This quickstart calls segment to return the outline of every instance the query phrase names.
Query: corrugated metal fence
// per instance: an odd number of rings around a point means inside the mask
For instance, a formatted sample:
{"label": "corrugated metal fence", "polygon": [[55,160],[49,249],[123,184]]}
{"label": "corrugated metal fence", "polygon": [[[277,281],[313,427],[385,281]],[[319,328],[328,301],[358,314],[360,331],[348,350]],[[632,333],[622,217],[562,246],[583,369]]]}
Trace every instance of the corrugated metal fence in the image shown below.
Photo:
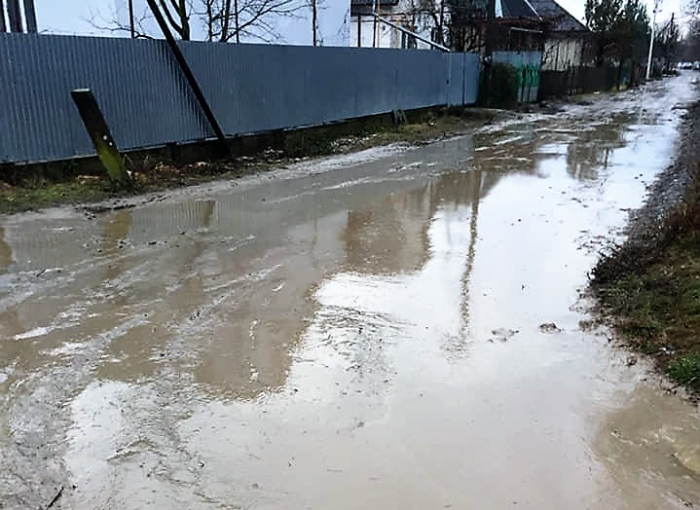
{"label": "corrugated metal fence", "polygon": [[[70,90],[88,87],[93,90],[120,149],[130,150],[197,141],[214,137],[165,42],[159,41],[24,34],[0,34],[0,163],[22,163],[61,160],[79,156],[93,155],[94,151],[70,96]],[[444,105],[472,104],[476,101],[479,72],[479,57],[475,54],[449,54],[430,51],[351,48],[320,48],[292,46],[217,44],[196,42],[181,42],[181,47],[226,135],[231,136],[322,124],[399,110]]]}

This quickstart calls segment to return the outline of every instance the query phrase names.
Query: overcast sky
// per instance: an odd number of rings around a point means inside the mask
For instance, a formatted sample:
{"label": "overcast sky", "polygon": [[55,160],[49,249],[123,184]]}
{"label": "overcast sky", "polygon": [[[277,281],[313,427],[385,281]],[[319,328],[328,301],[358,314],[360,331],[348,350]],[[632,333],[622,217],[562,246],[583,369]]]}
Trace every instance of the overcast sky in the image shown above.
{"label": "overcast sky", "polygon": [[[105,19],[110,18],[113,12],[121,7],[121,12],[125,13],[126,0],[35,0],[39,26],[40,30],[59,33],[96,34],[101,33],[90,23],[91,18],[97,24],[105,24]],[[662,10],[659,15],[658,21],[663,21],[671,17],[671,13],[675,12],[678,19],[682,14],[681,5],[687,0],[663,0]],[[559,3],[579,19],[583,20],[585,0],[559,0]],[[351,0],[325,0],[326,3],[339,4],[349,3]],[[653,0],[645,0],[651,17]],[[136,0],[140,3],[144,0]]]}

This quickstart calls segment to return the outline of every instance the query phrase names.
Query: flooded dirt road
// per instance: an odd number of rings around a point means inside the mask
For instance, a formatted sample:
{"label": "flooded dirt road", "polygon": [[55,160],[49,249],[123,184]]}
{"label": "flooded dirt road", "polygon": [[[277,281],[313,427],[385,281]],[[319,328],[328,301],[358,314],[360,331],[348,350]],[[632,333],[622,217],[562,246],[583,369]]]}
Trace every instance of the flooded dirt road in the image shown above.
{"label": "flooded dirt road", "polygon": [[0,219],[0,508],[46,508],[96,509],[179,508],[198,509],[666,509],[700,505],[700,414],[679,396],[668,395],[646,366],[611,346],[604,330],[590,329],[584,290],[599,248],[620,235],[630,209],[641,205],[646,187],[671,161],[682,109],[696,94],[689,77],[683,76],[583,105],[573,105],[557,116],[534,115],[465,136],[417,148],[396,146],[309,162],[245,180],[173,192],[132,208],[97,215],[65,209]]}

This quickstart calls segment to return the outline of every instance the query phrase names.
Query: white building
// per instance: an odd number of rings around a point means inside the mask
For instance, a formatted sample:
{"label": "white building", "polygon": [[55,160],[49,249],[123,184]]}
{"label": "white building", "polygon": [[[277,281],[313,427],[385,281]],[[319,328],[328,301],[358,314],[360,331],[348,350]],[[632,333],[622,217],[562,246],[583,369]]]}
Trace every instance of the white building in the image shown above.
{"label": "white building", "polygon": [[590,34],[588,28],[570,13],[553,0],[529,0],[533,7],[548,26],[547,36],[544,42],[542,70],[563,71],[583,64],[585,43]]}
{"label": "white building", "polygon": [[[351,0],[350,45],[358,47],[401,48],[412,48],[425,49],[432,47],[420,38],[430,41],[434,40],[434,24],[428,16],[418,13],[416,6],[419,0]],[[376,19],[374,14],[378,8],[381,13],[381,21]],[[410,34],[417,34],[418,39]]]}

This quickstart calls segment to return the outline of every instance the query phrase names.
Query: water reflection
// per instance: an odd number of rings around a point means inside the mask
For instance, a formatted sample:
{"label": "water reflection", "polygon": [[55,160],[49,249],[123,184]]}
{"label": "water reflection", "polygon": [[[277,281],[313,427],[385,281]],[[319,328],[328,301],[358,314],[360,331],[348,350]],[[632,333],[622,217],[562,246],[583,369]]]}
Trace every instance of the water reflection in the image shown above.
{"label": "water reflection", "polygon": [[[393,149],[390,157],[352,155],[307,163],[284,172],[172,195],[163,201],[94,218],[78,214],[2,223],[13,260],[0,297],[0,333],[13,340],[0,342],[5,381],[22,380],[22,385],[4,384],[2,424],[19,441],[48,429],[60,445],[72,420],[67,463],[61,449],[41,452],[90,494],[76,492],[76,508],[106,507],[127,500],[138,506],[237,506],[245,508],[322,508],[331,500],[341,508],[440,507],[468,508],[476,500],[491,508],[510,508],[514,500],[534,508],[595,507],[598,466],[586,443],[590,429],[581,417],[601,394],[591,383],[609,363],[607,344],[582,335],[576,326],[581,317],[569,308],[584,280],[591,256],[577,249],[581,231],[595,223],[602,230],[624,221],[619,194],[600,198],[599,189],[573,180],[596,177],[585,166],[627,165],[595,182],[624,189],[624,197],[637,197],[643,190],[620,177],[639,163],[615,148],[624,137],[624,124],[582,132],[589,115],[540,119],[479,137],[476,154],[471,136],[415,149]],[[518,328],[521,332],[509,342],[487,342],[494,328]],[[19,400],[60,403],[49,412],[16,404]],[[651,152],[663,152],[670,141],[645,134]],[[563,332],[544,336],[538,324],[555,320]],[[598,143],[611,148],[610,154],[587,150]],[[589,160],[577,170],[566,157]],[[602,126],[609,112],[593,114]],[[499,490],[505,479],[512,491]],[[552,488],[553,477],[566,482]]]}
{"label": "water reflection", "polygon": [[[26,235],[13,236],[11,251],[20,268],[42,270],[47,267],[62,267],[71,277],[48,279],[43,304],[28,300],[1,312],[15,335],[51,326],[51,336],[39,335],[34,347],[52,348],[69,338],[86,340],[121,327],[128,317],[141,316],[141,324],[127,328],[106,347],[100,373],[103,377],[129,381],[154,376],[161,369],[194,371],[194,378],[206,388],[248,398],[284,385],[294,350],[319,305],[311,297],[319,282],[341,270],[396,280],[397,275],[418,275],[435,263],[437,239],[449,248],[464,241],[457,250],[463,258],[454,277],[460,284],[459,317],[444,334],[446,351],[462,352],[469,325],[469,280],[476,252],[479,202],[506,174],[539,175],[542,160],[559,156],[539,152],[544,145],[568,144],[568,156],[581,166],[571,174],[578,179],[594,177],[580,169],[600,166],[600,155],[622,143],[623,117],[605,127],[581,134],[582,142],[540,123],[524,123],[501,132],[477,136],[478,152],[473,153],[474,141],[466,137],[395,155],[390,165],[362,161],[321,173],[213,193],[206,199],[184,199],[115,213],[90,221],[75,217],[31,223]],[[10,248],[0,240],[0,270]]]}
{"label": "water reflection", "polygon": [[600,171],[608,168],[610,157],[613,151],[625,146],[625,136],[629,129],[629,125],[633,120],[631,114],[617,114],[605,122],[586,126],[581,131],[576,138],[568,143],[566,154],[567,172],[574,178],[578,180],[592,180],[597,178]]}
{"label": "water reflection", "polygon": [[13,260],[12,255],[12,250],[9,245],[5,240],[5,229],[0,225],[0,274],[6,273],[11,264]]}
{"label": "water reflection", "polygon": [[392,194],[382,200],[361,209],[348,211],[347,216],[347,223],[343,236],[345,242],[346,262],[351,269],[355,271],[391,274],[418,269],[427,259],[429,242],[427,232],[428,225],[437,207],[437,195],[435,191],[435,184],[431,183],[425,188],[397,194]]}
{"label": "water reflection", "polygon": [[448,358],[460,357],[466,353],[469,317],[469,280],[475,257],[478,234],[479,202],[498,181],[498,177],[486,180],[482,171],[444,173],[424,188],[397,195],[363,210],[361,214],[350,212],[344,236],[348,257],[347,271],[339,273],[325,282],[315,295],[320,307],[306,335],[307,349],[317,357],[319,349],[326,356],[343,359],[345,367],[364,380],[372,376],[377,387],[395,370],[394,360],[384,355],[393,344],[417,337],[431,338],[443,348]]}

